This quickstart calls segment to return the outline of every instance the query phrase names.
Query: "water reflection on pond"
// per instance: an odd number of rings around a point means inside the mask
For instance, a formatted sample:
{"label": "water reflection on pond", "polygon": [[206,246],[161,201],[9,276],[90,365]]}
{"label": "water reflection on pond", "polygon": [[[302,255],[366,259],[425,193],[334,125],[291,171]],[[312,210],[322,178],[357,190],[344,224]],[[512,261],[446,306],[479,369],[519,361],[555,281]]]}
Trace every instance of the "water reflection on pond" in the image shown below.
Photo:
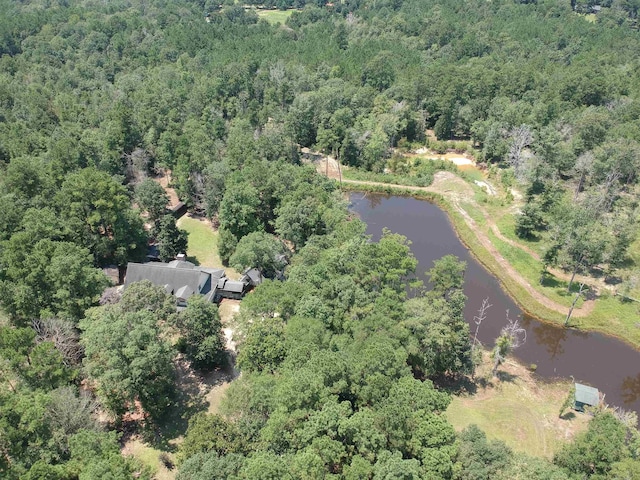
{"label": "water reflection on pond", "polygon": [[378,240],[384,227],[406,236],[412,243],[411,248],[419,262],[418,269],[419,276],[426,281],[423,273],[432,266],[433,261],[447,254],[453,254],[466,261],[468,266],[465,276],[465,293],[469,297],[465,312],[466,318],[470,321],[480,308],[483,299],[488,297],[492,306],[485,321],[481,325],[478,338],[487,346],[491,346],[506,321],[506,310],[512,318],[521,317],[522,326],[527,330],[527,341],[515,354],[524,365],[537,364],[537,375],[544,378],[571,377],[597,387],[606,394],[605,402],[640,412],[640,353],[618,340],[600,334],[584,332],[543,323],[521,312],[517,305],[505,294],[496,278],[487,272],[470,254],[458,239],[445,214],[436,206],[425,201],[405,197],[358,193],[353,193],[350,198],[353,209],[368,225],[367,232]]}

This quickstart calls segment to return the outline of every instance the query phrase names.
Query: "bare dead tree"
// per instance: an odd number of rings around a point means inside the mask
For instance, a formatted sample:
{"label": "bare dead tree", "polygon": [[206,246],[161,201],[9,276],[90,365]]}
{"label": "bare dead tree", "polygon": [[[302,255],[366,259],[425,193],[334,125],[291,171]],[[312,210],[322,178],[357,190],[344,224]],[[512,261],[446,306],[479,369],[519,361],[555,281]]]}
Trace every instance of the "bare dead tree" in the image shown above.
{"label": "bare dead tree", "polygon": [[46,409],[46,415],[51,426],[56,430],[64,432],[65,435],[69,436],[81,430],[98,430],[99,426],[94,417],[99,405],[87,392],[81,392],[77,396],[74,388],[70,386],[65,386],[52,391],[50,395],[50,400]]}
{"label": "bare dead tree", "polygon": [[619,181],[622,175],[616,168],[610,172],[608,174],[602,186],[602,211],[607,212],[611,211],[613,204],[620,191]]}
{"label": "bare dead tree", "polygon": [[121,300],[122,292],[121,288],[117,287],[110,287],[105,289],[101,296],[99,300],[99,305],[112,305],[117,303]]}
{"label": "bare dead tree", "polygon": [[145,150],[141,148],[136,148],[133,152],[124,155],[126,163],[126,176],[127,180],[130,184],[135,185],[147,178],[149,167],[151,160],[149,153]]}
{"label": "bare dead tree", "polygon": [[197,215],[201,215],[205,214],[206,210],[205,205],[205,198],[206,192],[205,179],[201,172],[191,172],[190,178],[192,185],[192,195],[193,207]]}
{"label": "bare dead tree", "polygon": [[580,174],[580,179],[576,188],[574,195],[574,201],[577,199],[578,195],[582,190],[584,186],[585,181],[588,175],[593,171],[593,167],[595,162],[595,157],[592,151],[587,151],[578,157],[575,164],[574,169],[576,173]]}
{"label": "bare dead tree", "polygon": [[613,415],[623,424],[631,431],[637,429],[638,425],[638,415],[635,411],[628,410],[615,406],[612,410]]}
{"label": "bare dead tree", "polygon": [[588,286],[586,289],[584,283],[580,283],[579,291],[577,292],[575,297],[570,308],[564,323],[564,325],[566,328],[569,324],[573,311],[578,300],[582,295],[584,291],[588,290]]}
{"label": "bare dead tree", "polygon": [[79,342],[79,334],[71,322],[59,318],[38,319],[33,321],[32,325],[36,333],[36,342],[52,342],[57,350],[62,354],[64,364],[68,366],[77,365],[82,359],[84,352],[82,347]]}
{"label": "bare dead tree", "polygon": [[526,342],[526,330],[520,326],[518,319],[512,320],[509,316],[509,309],[506,313],[507,324],[503,328],[500,335],[497,339],[492,354],[494,361],[494,365],[492,371],[494,377],[497,373],[497,369],[506,359],[507,355],[521,346]]}
{"label": "bare dead tree", "polygon": [[525,179],[526,173],[525,165],[526,159],[524,151],[533,141],[533,136],[529,127],[523,124],[512,129],[509,134],[512,140],[508,155],[508,161],[513,168],[516,178],[521,181]]}
{"label": "bare dead tree", "polygon": [[488,303],[490,298],[486,297],[483,301],[481,306],[476,316],[474,316],[473,320],[476,326],[473,343],[474,348],[477,346],[478,342],[477,338],[479,330],[481,324],[486,318],[486,311],[493,305]]}

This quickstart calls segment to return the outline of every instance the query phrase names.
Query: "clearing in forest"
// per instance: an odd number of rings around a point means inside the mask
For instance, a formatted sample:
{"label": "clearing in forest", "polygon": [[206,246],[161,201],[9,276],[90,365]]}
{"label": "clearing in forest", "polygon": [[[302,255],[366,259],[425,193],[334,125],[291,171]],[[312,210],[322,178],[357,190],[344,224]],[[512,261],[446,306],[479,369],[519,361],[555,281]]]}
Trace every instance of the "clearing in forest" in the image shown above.
{"label": "clearing in forest", "polygon": [[219,236],[218,231],[214,229],[210,221],[202,218],[185,215],[178,220],[177,224],[179,228],[186,230],[189,234],[188,239],[187,254],[188,260],[199,265],[214,268],[220,268],[225,269],[227,277],[235,280],[240,278],[240,274],[233,269],[223,265],[218,253],[218,242]]}
{"label": "clearing in forest", "polygon": [[453,396],[452,402],[445,413],[449,421],[458,432],[471,424],[476,424],[486,433],[488,438],[502,440],[515,451],[541,457],[552,458],[554,453],[578,433],[586,429],[590,417],[586,414],[566,410],[562,418],[559,417],[559,411],[570,390],[570,381],[548,383],[535,378],[533,373],[523,366],[510,360],[501,365],[497,378],[490,378],[491,362],[487,353],[482,366],[478,369],[476,382],[468,388],[471,392]]}
{"label": "clearing in forest", "polygon": [[257,13],[259,17],[264,19],[271,24],[275,24],[279,23],[284,25],[286,21],[291,15],[295,9],[290,9],[288,10],[258,10]]}

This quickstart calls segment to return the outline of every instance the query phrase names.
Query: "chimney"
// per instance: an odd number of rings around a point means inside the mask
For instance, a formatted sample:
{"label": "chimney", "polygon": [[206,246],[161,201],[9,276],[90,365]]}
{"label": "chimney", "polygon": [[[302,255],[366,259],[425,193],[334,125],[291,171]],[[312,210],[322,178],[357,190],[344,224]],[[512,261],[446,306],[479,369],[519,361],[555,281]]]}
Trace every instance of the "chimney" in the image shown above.
{"label": "chimney", "polygon": [[181,261],[187,261],[187,259],[186,254],[182,253],[181,253],[176,256],[176,260]]}

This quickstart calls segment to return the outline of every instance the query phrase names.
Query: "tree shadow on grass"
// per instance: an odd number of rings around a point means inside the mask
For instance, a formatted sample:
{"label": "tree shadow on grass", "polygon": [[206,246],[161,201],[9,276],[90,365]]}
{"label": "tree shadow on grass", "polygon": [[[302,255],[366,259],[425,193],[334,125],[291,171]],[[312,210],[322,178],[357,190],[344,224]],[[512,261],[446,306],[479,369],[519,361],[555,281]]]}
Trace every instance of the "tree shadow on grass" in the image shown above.
{"label": "tree shadow on grass", "polygon": [[187,256],[186,258],[188,262],[190,262],[197,266],[200,266],[200,264],[198,260],[193,256]]}
{"label": "tree shadow on grass", "polygon": [[158,449],[167,452],[174,452],[177,448],[172,441],[184,435],[188,427],[189,419],[198,412],[206,411],[208,405],[205,399],[205,393],[201,387],[202,381],[199,374],[194,371],[188,362],[183,358],[179,358],[175,361],[176,375],[176,392],[171,404],[162,418],[154,422],[143,423],[140,427],[140,432],[145,442]]}
{"label": "tree shadow on grass", "polygon": [[520,377],[518,376],[504,371],[498,370],[495,375],[500,381],[501,382],[507,382],[511,383],[516,382],[514,381]]}
{"label": "tree shadow on grass", "polygon": [[239,371],[235,369],[235,352],[227,350],[225,363],[216,369],[204,372],[195,370],[181,355],[175,362],[177,378],[176,384],[177,388],[175,397],[165,416],[154,424],[141,425],[141,433],[144,440],[155,448],[168,452],[173,452],[177,449],[174,440],[185,435],[189,421],[196,413],[207,411],[210,405],[206,397],[212,388],[233,380],[239,375]]}
{"label": "tree shadow on grass", "polygon": [[563,420],[572,420],[577,417],[573,411],[569,411],[560,416],[559,418]]}
{"label": "tree shadow on grass", "polygon": [[439,389],[453,395],[472,395],[476,393],[479,386],[483,388],[486,386],[486,381],[482,378],[475,378],[465,375],[440,375],[431,379]]}
{"label": "tree shadow on grass", "polygon": [[566,292],[566,283],[563,282],[558,279],[554,276],[548,273],[546,273],[543,277],[542,286],[545,287],[561,289],[563,286]]}

